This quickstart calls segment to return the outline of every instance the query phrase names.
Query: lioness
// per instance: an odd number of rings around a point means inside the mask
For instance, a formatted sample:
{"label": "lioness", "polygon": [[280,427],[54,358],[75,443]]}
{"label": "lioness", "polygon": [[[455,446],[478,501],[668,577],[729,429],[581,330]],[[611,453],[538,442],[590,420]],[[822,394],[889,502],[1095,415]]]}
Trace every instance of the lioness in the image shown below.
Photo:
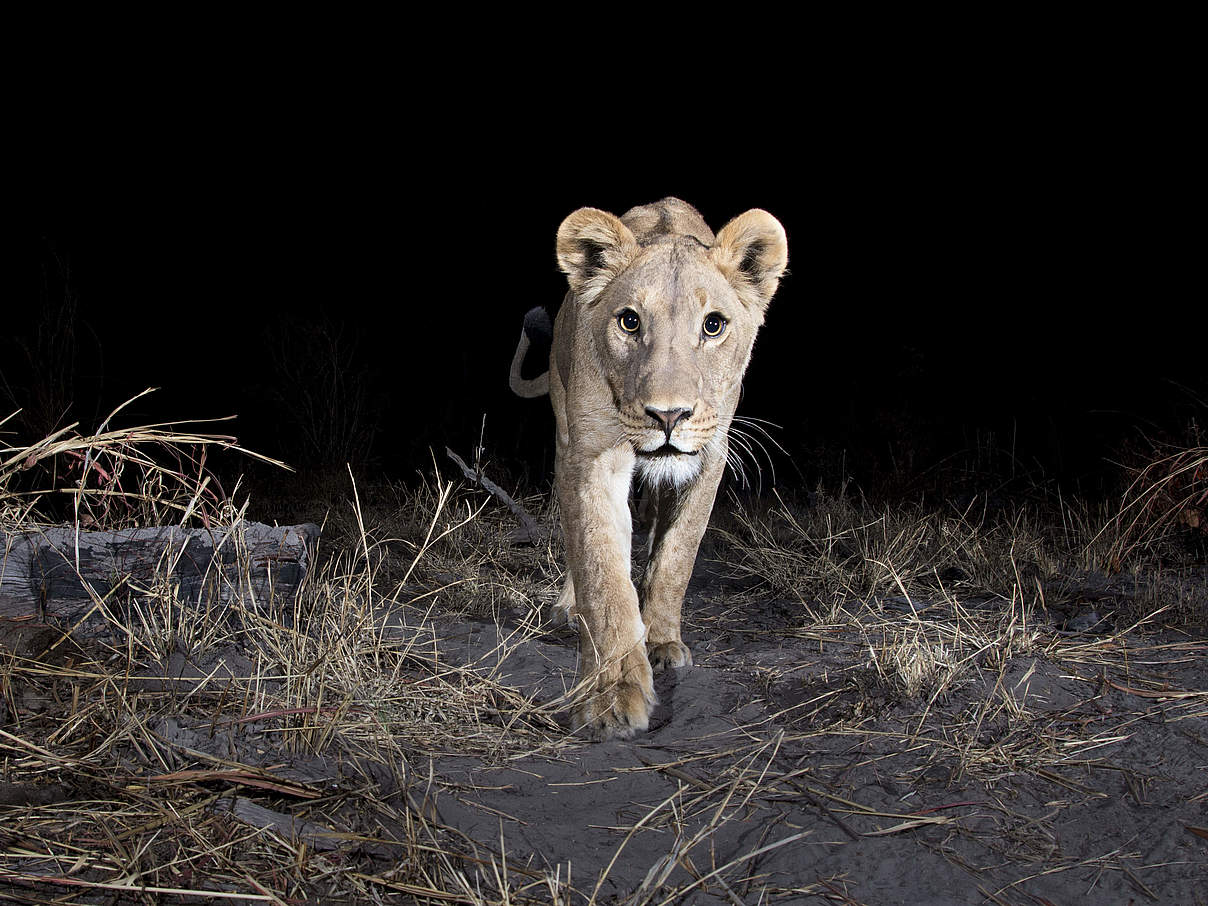
{"label": "lioness", "polygon": [[[758,328],[788,262],[783,226],[767,212],[755,208],[730,221],[715,237],[695,208],[673,197],[633,209],[620,218],[598,209],[582,208],[569,215],[558,229],[555,254],[570,287],[554,323],[548,374],[532,380],[521,379],[520,367],[539,318],[531,311],[512,363],[511,386],[520,396],[550,395],[556,420],[555,480],[565,537],[569,573],[554,612],[579,621],[580,671],[589,692],[574,713],[574,722],[597,738],[628,737],[645,728],[655,699],[652,670],[692,665],[692,656],[679,634],[682,601],[727,459],[728,433]],[[630,578],[631,522],[628,498],[635,470],[651,492],[654,514],[641,600]]]}

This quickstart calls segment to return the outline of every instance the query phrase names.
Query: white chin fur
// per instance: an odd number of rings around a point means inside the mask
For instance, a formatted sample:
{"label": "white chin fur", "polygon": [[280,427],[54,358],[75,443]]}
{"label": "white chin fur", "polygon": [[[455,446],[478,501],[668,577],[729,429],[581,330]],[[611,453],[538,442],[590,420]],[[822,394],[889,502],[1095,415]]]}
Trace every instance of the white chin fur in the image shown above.
{"label": "white chin fur", "polygon": [[683,455],[679,456],[637,457],[637,466],[640,477],[645,482],[654,486],[663,486],[678,487],[691,483],[700,472],[700,456]]}

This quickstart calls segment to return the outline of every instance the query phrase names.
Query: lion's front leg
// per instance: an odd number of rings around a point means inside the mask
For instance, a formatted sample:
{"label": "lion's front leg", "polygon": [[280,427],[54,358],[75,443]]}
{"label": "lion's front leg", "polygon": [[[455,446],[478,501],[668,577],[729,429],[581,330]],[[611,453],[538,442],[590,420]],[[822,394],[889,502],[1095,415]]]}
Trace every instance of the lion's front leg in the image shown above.
{"label": "lion's front leg", "polygon": [[649,713],[655,701],[652,674],[645,647],[645,634],[635,589],[629,577],[631,530],[627,500],[633,455],[611,450],[574,470],[559,468],[558,484],[575,613],[579,624],[580,677],[584,682],[584,698],[573,714],[575,727],[585,727],[596,738],[628,737],[648,727]]}
{"label": "lion's front leg", "polygon": [[681,619],[682,603],[693,569],[700,542],[706,528],[724,467],[724,455],[683,490],[660,488],[656,500],[655,521],[650,534],[651,551],[644,578],[642,614],[647,627],[647,650],[654,671],[689,666],[693,663],[691,652],[681,639]]}

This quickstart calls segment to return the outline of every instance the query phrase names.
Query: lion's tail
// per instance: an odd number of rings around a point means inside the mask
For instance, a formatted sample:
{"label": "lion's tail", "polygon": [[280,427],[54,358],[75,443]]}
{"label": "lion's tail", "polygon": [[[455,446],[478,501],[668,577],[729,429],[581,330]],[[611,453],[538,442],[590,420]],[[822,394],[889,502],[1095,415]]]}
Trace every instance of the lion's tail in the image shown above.
{"label": "lion's tail", "polygon": [[526,314],[521,336],[512,360],[509,375],[509,384],[513,392],[522,397],[529,398],[542,396],[549,392],[549,376],[548,369],[536,378],[526,379],[521,377],[521,368],[531,343],[535,341],[547,347],[552,340],[552,328],[548,314],[544,308],[539,306],[533,308]]}

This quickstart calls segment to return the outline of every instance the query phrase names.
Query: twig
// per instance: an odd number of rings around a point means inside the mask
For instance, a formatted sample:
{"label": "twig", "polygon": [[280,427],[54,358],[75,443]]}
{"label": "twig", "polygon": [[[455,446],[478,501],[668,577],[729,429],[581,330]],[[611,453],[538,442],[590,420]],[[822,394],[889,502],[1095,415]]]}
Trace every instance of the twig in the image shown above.
{"label": "twig", "polygon": [[445,452],[458,466],[466,478],[500,499],[519,520],[530,543],[535,544],[540,544],[545,534],[535,519],[504,490],[484,475],[468,466],[457,454],[447,447]]}

